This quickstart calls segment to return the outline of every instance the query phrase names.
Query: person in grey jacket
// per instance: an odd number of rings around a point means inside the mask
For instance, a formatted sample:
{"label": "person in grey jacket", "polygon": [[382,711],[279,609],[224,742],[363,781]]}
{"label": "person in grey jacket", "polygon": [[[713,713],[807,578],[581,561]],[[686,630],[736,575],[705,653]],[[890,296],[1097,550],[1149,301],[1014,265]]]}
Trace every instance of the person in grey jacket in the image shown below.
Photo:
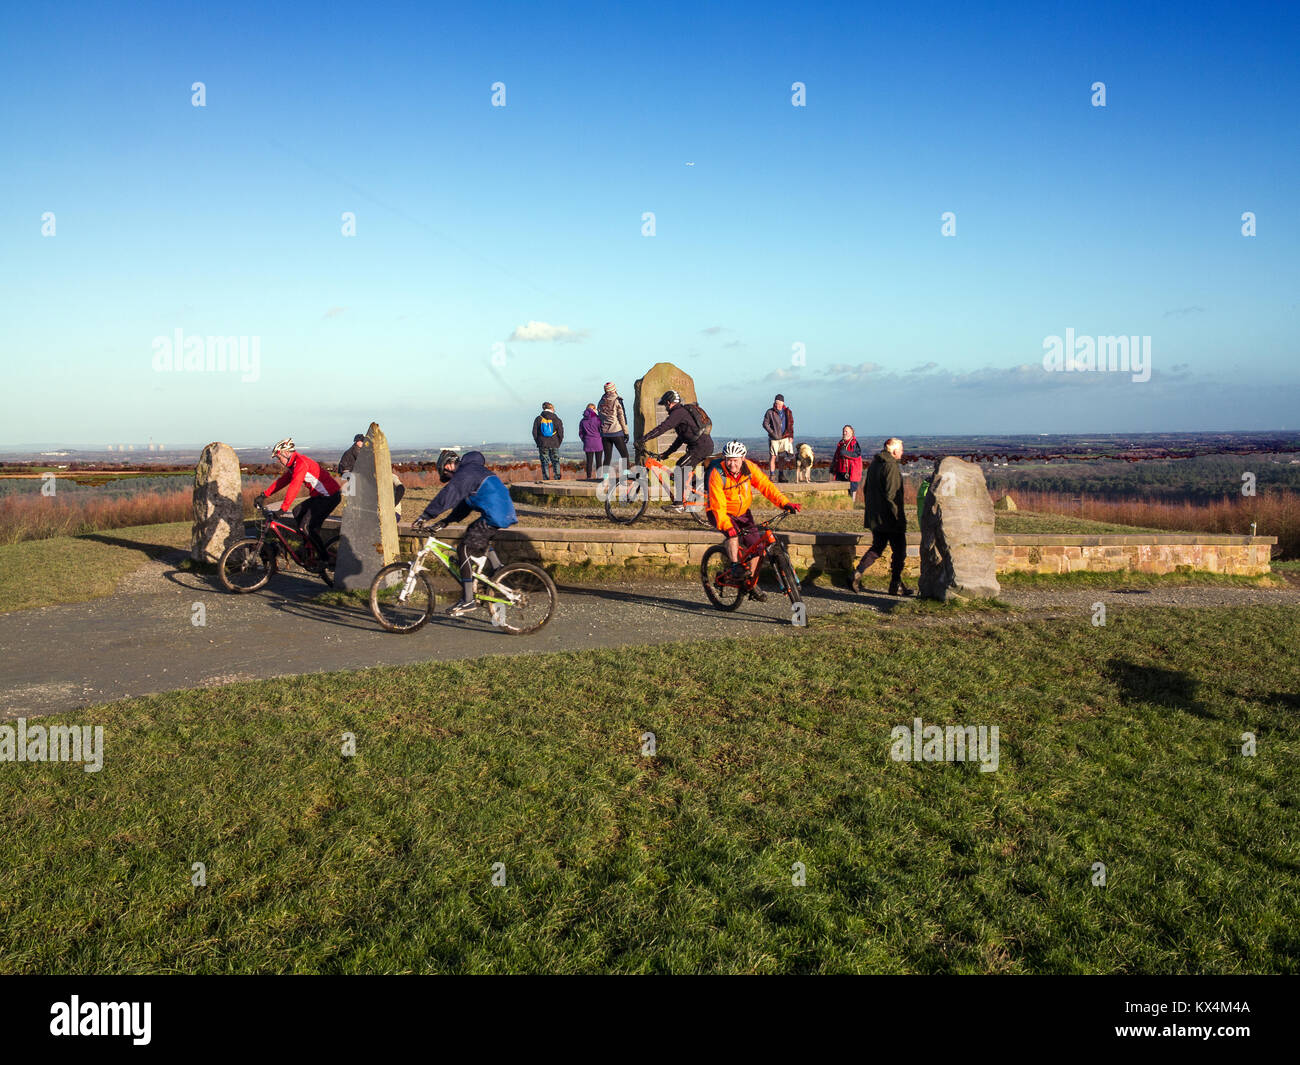
{"label": "person in grey jacket", "polygon": [[[777,393],[771,408],[766,412],[763,419],[763,428],[769,437],[769,477],[775,481],[780,454],[789,454],[793,461],[794,451],[794,422],[792,410],[785,404],[783,395]],[[783,467],[778,480],[784,482],[787,478]]]}
{"label": "person in grey jacket", "polygon": [[864,591],[861,579],[865,572],[883,553],[887,543],[891,552],[891,573],[888,595],[909,596],[914,593],[902,583],[902,572],[906,556],[906,517],[900,461],[903,454],[903,441],[892,437],[885,441],[881,451],[874,457],[865,474],[863,488],[865,502],[864,527],[872,532],[872,545],[857,565],[852,582],[853,591]]}
{"label": "person in grey jacket", "polygon": [[630,460],[627,447],[628,431],[628,423],[623,399],[618,395],[616,387],[613,382],[607,382],[604,386],[604,393],[597,407],[601,420],[601,437],[604,444],[602,466],[609,467],[613,451],[617,449],[626,466]]}

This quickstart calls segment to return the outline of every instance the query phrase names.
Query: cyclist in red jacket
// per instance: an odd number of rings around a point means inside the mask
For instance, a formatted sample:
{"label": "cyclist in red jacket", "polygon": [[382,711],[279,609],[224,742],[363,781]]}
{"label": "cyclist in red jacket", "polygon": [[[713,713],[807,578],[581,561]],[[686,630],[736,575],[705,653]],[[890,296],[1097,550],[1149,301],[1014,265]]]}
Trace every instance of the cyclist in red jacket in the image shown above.
{"label": "cyclist in red jacket", "polygon": [[340,487],[333,477],[316,462],[305,455],[297,452],[292,438],[285,438],[273,447],[273,459],[286,469],[282,476],[256,498],[263,503],[272,495],[287,486],[281,509],[282,514],[289,512],[304,483],[309,489],[308,498],[292,510],[294,520],[301,533],[314,546],[321,569],[325,566],[326,550],[318,532],[324,520],[339,504],[341,497]]}

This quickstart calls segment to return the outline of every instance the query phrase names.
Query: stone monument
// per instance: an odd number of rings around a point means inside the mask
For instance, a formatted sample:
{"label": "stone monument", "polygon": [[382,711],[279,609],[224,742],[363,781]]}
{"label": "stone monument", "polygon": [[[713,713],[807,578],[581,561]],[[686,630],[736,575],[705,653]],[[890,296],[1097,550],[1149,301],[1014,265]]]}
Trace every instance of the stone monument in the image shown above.
{"label": "stone monument", "polygon": [[229,542],[243,536],[242,481],[238,459],[233,449],[224,443],[214,442],[205,447],[196,466],[193,494],[193,515],[191,558],[199,562],[218,562]]}
{"label": "stone monument", "polygon": [[[683,402],[698,402],[692,377],[672,363],[660,362],[652,366],[643,377],[635,382],[635,392],[632,433],[634,439],[655,428],[668,412],[656,405],[665,391],[676,390],[681,396]],[[648,453],[658,457],[672,445],[676,435],[670,432],[649,442],[647,446]]]}
{"label": "stone monument", "polygon": [[334,580],[335,588],[347,590],[368,589],[376,573],[398,557],[398,542],[390,452],[386,438],[377,423],[371,423],[365,439],[361,444],[355,465],[340,487],[344,493],[339,547]]}
{"label": "stone monument", "polygon": [[1000,593],[995,564],[994,511],[983,473],[978,465],[950,456],[939,463],[926,495],[921,520],[920,574],[918,589],[921,596],[942,601],[954,598],[990,598]]}

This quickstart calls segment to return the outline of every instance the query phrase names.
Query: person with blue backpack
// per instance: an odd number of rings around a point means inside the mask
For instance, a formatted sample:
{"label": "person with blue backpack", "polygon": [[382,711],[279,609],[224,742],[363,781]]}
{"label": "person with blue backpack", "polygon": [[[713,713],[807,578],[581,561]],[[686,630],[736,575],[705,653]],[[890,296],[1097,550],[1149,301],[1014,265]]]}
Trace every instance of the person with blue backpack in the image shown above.
{"label": "person with blue backpack", "polygon": [[562,444],[564,428],[562,421],[556,413],[553,403],[543,403],[542,411],[535,420],[533,427],[533,437],[540,456],[542,480],[547,480],[547,464],[550,463],[554,479],[561,479],[558,464],[558,450]]}
{"label": "person with blue backpack", "polygon": [[413,523],[412,528],[418,532],[425,531],[425,523],[436,515],[449,511],[447,517],[428,528],[428,532],[436,532],[451,523],[463,520],[476,510],[481,516],[469,525],[462,535],[457,548],[463,592],[461,600],[447,611],[452,616],[460,616],[477,608],[473,575],[475,562],[481,568],[485,563],[495,532],[517,523],[517,516],[507,486],[486,468],[484,455],[478,451],[469,451],[462,457],[449,448],[440,453],[437,463],[439,476],[444,486]]}

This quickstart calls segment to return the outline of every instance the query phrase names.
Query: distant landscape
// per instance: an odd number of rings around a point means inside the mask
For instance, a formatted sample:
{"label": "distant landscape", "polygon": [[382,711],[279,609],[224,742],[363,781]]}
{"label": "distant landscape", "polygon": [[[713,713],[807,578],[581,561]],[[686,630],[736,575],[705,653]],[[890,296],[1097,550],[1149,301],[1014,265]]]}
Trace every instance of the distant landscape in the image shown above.
{"label": "distant landscape", "polygon": [[[1277,561],[1300,559],[1300,432],[1202,433],[905,437],[906,499],[915,500],[916,485],[944,455],[955,455],[980,464],[994,499],[1010,493],[1020,511],[1144,529],[1239,534],[1255,532],[1278,537]],[[193,467],[200,448],[167,450],[6,452],[0,460],[0,544],[129,526],[190,520]],[[539,471],[532,445],[505,442],[478,446],[506,481],[533,480]],[[394,465],[410,490],[434,485],[433,463],[440,447],[393,449]],[[246,513],[252,515],[251,496],[278,475],[263,447],[237,448],[243,463]],[[809,437],[818,459],[813,478],[826,481],[837,437]],[[303,449],[332,467],[347,445],[346,441]],[[560,449],[569,476],[578,476],[583,454],[575,441]],[[55,473],[56,497],[42,496],[43,474]],[[753,453],[765,456],[765,442],[746,439]],[[1254,495],[1243,494],[1243,476],[1253,480]],[[880,442],[862,439],[868,457]]]}

